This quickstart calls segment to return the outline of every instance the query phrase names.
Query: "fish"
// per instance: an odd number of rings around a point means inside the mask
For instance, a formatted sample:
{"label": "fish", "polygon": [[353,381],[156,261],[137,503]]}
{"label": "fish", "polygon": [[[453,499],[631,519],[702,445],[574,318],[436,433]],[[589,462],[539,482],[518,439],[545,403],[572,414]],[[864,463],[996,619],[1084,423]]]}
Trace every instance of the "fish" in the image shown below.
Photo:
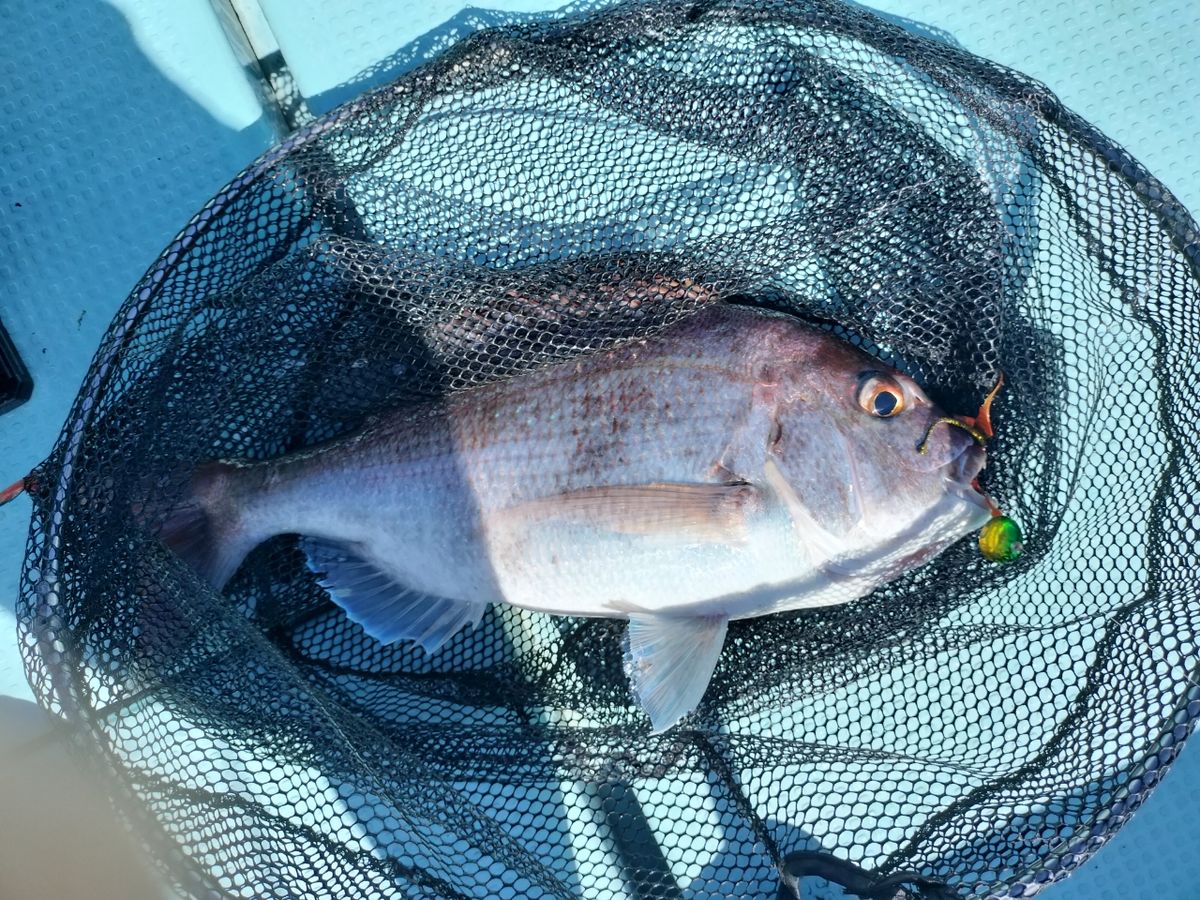
{"label": "fish", "polygon": [[384,414],[344,437],[268,461],[217,460],[196,467],[183,501],[164,517],[161,539],[219,591],[254,547],[275,535],[296,534],[312,571],[347,616],[380,642],[415,641],[431,653],[480,620],[490,604],[506,604],[557,615],[627,619],[623,669],[655,735],[670,729],[699,705],[717,664],[729,621],[853,601],[931,559],[990,519],[991,505],[976,483],[987,453],[972,428],[935,427],[949,419],[912,378],[797,317],[750,306],[714,302],[647,337]]}

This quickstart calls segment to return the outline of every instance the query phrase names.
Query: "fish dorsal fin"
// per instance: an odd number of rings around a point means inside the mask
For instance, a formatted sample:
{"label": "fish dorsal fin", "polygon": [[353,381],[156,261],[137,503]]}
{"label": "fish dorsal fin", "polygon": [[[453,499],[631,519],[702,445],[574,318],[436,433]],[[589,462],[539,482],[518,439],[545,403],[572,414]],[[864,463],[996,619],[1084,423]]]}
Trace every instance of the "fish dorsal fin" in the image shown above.
{"label": "fish dorsal fin", "polygon": [[505,513],[513,520],[527,525],[547,520],[563,520],[587,524],[611,532],[627,534],[677,534],[698,540],[717,542],[742,540],[745,536],[747,515],[761,504],[758,489],[747,483],[717,484],[659,482],[637,485],[614,485],[581,489],[528,501],[509,508]]}
{"label": "fish dorsal fin", "polygon": [[420,593],[398,583],[389,575],[340,544],[304,537],[299,543],[320,583],[353,622],[357,623],[371,636],[387,645],[403,639],[418,642],[428,653],[432,653],[465,627],[477,625],[486,609],[486,603],[461,601]]}
{"label": "fish dorsal fin", "polygon": [[653,734],[666,731],[697,706],[705,693],[723,645],[728,621],[725,617],[677,617],[657,615],[631,615],[625,649],[625,669],[635,696],[650,718]]}

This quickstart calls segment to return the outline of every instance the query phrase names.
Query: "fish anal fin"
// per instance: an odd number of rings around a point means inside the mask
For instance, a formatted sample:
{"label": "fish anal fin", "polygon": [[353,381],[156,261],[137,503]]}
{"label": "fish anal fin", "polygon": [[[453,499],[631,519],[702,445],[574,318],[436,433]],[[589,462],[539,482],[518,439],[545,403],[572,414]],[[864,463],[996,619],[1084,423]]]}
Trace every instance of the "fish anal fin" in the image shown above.
{"label": "fish anal fin", "polygon": [[563,520],[591,525],[599,529],[622,534],[678,534],[702,541],[717,542],[744,540],[747,516],[762,504],[756,487],[746,483],[716,484],[658,482],[640,485],[618,485],[586,488],[525,502],[508,509],[509,515],[528,524],[538,521]]}
{"label": "fish anal fin", "polygon": [[487,603],[463,601],[428,595],[402,585],[371,562],[355,554],[353,550],[336,543],[305,537],[299,541],[310,568],[338,606],[369,635],[387,645],[404,639],[417,642],[429,653],[433,653],[465,627],[477,625],[486,609]]}
{"label": "fish anal fin", "polygon": [[651,720],[653,734],[663,733],[696,708],[706,691],[724,642],[728,619],[716,616],[681,617],[657,615],[634,615],[630,617],[625,648],[625,670],[635,696]]}

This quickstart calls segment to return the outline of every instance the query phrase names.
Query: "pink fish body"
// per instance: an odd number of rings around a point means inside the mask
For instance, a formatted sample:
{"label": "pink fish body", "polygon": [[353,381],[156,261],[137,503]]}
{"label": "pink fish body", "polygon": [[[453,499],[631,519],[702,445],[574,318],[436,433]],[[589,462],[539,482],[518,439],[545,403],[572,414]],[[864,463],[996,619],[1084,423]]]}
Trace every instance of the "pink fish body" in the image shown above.
{"label": "pink fish body", "polygon": [[453,395],[448,401],[401,410],[356,434],[275,461],[205,464],[193,480],[193,496],[163,525],[164,540],[220,588],[255,545],[279,533],[299,533],[313,569],[349,616],[381,641],[417,640],[432,652],[462,628],[477,622],[490,602],[561,615],[629,618],[626,671],[655,731],[668,729],[699,703],[718,658],[728,620],[851,601],[924,562],[989,520],[988,501],[971,485],[986,456],[965,429],[930,427],[945,416],[911,379],[794,318],[750,308],[716,304],[648,339]]}

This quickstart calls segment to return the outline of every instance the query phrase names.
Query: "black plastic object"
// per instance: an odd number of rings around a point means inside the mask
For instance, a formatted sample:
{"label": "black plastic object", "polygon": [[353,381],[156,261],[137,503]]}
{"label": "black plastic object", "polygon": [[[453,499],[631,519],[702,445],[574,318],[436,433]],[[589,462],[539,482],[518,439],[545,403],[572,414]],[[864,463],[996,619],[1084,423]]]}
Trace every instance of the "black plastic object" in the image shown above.
{"label": "black plastic object", "polygon": [[0,322],[0,415],[12,410],[29,399],[32,393],[33,384],[32,379],[26,367],[2,322]]}
{"label": "black plastic object", "polygon": [[[1200,715],[1196,387],[1200,372],[1200,266],[1195,223],[1153,176],[1033,80],[838,3],[734,0],[639,4],[477,34],[397,81],[334,111],[254,163],[196,215],[135,288],[105,337],[56,448],[34,477],[34,516],[18,613],[23,651],[39,701],[76,725],[82,747],[118,780],[121,804],[186,894],[252,897],[772,898],[801,853],[865,890],[928,898],[1021,896],[1065,875],[1113,834],[1159,780]],[[499,607],[437,654],[374,642],[327,600],[290,536],[261,545],[218,595],[156,540],[156,526],[206,459],[270,457],[352,431],[374,414],[644,336],[706,303],[764,303],[820,324],[908,371],[948,410],[970,414],[1004,370],[984,485],[1025,531],[1025,555],[1005,567],[986,562],[970,539],[872,596],[850,605],[733,623],[705,701],[683,726],[652,736],[621,671],[621,622],[554,618]]]}

